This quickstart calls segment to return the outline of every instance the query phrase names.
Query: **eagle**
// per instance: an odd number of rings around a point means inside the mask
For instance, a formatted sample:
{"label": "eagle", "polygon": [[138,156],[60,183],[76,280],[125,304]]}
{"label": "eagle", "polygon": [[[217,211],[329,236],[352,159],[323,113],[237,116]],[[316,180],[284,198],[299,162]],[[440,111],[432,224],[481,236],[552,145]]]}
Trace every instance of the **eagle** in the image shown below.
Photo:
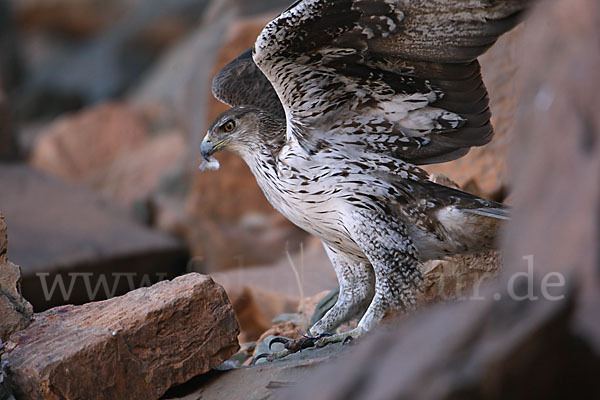
{"label": "eagle", "polygon": [[[299,0],[265,26],[252,47],[227,65],[214,77],[212,88],[215,98],[233,107],[214,119],[200,147],[205,164],[215,166],[214,152],[226,149],[240,156],[249,167],[262,191],[274,208],[299,227],[320,239],[340,281],[337,303],[305,333],[307,338],[322,345],[357,337],[373,329],[388,312],[410,312],[415,308],[416,296],[423,284],[421,265],[425,261],[494,248],[500,227],[511,216],[507,206],[432,182],[420,166],[454,160],[465,155],[471,147],[486,145],[493,137],[488,98],[477,59],[502,34],[516,25],[528,2],[519,0]],[[354,318],[360,319],[355,330],[333,334],[338,326]],[[286,350],[266,356],[270,361],[287,355],[299,348],[286,342]]]}

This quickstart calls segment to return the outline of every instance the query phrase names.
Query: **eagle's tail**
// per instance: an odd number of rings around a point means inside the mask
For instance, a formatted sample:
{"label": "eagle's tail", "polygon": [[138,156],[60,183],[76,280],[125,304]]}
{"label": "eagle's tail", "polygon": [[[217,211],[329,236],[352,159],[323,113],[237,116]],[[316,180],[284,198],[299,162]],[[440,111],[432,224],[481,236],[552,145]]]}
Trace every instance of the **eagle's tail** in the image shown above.
{"label": "eagle's tail", "polygon": [[509,208],[500,204],[499,203],[499,207],[489,207],[473,209],[465,209],[464,211],[471,214],[502,220],[509,220],[511,216],[511,213]]}
{"label": "eagle's tail", "polygon": [[451,239],[449,244],[453,252],[458,253],[470,253],[497,248],[498,244],[498,236],[502,227],[510,218],[510,208],[498,203],[490,202],[480,207],[462,207],[458,205],[451,206],[441,209],[438,213],[439,220],[446,229]]}

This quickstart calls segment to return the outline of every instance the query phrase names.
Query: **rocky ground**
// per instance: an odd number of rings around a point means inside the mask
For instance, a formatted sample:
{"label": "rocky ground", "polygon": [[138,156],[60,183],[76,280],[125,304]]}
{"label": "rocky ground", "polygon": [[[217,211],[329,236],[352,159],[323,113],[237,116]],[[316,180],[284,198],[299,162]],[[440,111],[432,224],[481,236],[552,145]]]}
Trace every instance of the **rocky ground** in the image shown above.
{"label": "rocky ground", "polygon": [[[250,46],[266,22],[288,5],[289,1],[197,0],[0,0],[0,213],[0,333],[3,367],[0,371],[0,400],[12,391],[20,398],[256,398],[530,398],[531,388],[517,378],[525,375],[550,398],[576,393],[592,386],[600,352],[597,240],[598,139],[597,92],[592,86],[599,81],[597,30],[600,12],[594,0],[581,0],[571,7],[557,0],[547,0],[532,19],[505,36],[481,58],[482,72],[491,97],[495,140],[454,162],[427,167],[435,181],[516,206],[516,217],[507,230],[504,258],[493,252],[425,264],[426,286],[419,303],[425,311],[405,320],[389,319],[379,334],[350,345],[307,350],[284,361],[247,367],[272,335],[298,336],[298,329],[306,329],[318,303],[338,284],[320,243],[290,224],[269,206],[244,163],[232,154],[218,154],[222,167],[218,172],[198,173],[199,144],[211,120],[226,107],[210,96],[211,77],[232,58]],[[538,284],[544,273],[562,272],[570,283],[564,302],[510,302],[505,294],[510,275],[524,270],[522,254],[535,254]]]}

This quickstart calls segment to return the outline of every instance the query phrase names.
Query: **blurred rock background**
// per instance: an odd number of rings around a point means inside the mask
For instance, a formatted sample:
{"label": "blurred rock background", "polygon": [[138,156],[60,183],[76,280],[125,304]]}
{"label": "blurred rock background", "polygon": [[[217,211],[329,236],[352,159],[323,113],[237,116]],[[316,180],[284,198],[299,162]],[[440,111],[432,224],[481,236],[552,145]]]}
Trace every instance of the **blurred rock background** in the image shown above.
{"label": "blurred rock background", "polygon": [[[268,204],[243,161],[230,153],[218,154],[221,170],[199,173],[199,145],[209,124],[226,106],[215,100],[210,93],[211,78],[224,65],[251,45],[265,24],[289,5],[289,0],[170,0],[0,0],[0,210],[4,213],[9,234],[8,251],[11,260],[23,270],[23,293],[38,312],[66,302],[58,284],[51,299],[44,295],[44,284],[39,274],[47,274],[45,283],[50,288],[59,275],[69,290],[69,274],[78,273],[69,302],[84,303],[89,300],[81,274],[91,274],[91,287],[105,284],[95,275],[104,274],[107,286],[117,295],[129,291],[125,277],[119,281],[118,274],[135,274],[135,287],[192,271],[211,273],[226,289],[234,305],[244,339],[253,340],[272,325],[271,320],[281,313],[296,312],[301,300],[337,286],[335,275],[319,242],[289,223]],[[491,94],[496,136],[493,142],[452,163],[429,167],[432,173],[447,175],[465,190],[503,202],[509,190],[504,159],[515,109],[513,74],[516,66],[514,50],[521,34],[519,28],[502,39],[482,60],[484,77]],[[448,299],[480,277],[497,270],[496,258],[486,256],[427,264],[430,280],[426,300]],[[449,288],[437,288],[435,278],[445,274],[454,277],[457,284]],[[98,290],[95,300],[103,299],[104,290]]]}

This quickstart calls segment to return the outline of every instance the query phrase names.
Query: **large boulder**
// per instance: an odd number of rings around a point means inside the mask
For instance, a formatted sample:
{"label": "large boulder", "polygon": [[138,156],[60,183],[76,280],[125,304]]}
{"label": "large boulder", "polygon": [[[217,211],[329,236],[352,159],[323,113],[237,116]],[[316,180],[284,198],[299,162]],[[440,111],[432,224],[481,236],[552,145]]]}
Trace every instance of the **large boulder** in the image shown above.
{"label": "large boulder", "polygon": [[197,274],[189,274],[167,282],[161,282],[149,288],[143,288],[113,299],[77,306],[63,306],[36,315],[35,320],[27,329],[12,336],[1,359],[9,372],[8,377],[18,397],[33,399],[46,399],[50,398],[73,399],[89,398],[100,399],[154,399],[159,397],[171,386],[182,383],[220,364],[238,350],[237,337],[239,330],[230,304],[222,288],[214,283],[210,277]]}

